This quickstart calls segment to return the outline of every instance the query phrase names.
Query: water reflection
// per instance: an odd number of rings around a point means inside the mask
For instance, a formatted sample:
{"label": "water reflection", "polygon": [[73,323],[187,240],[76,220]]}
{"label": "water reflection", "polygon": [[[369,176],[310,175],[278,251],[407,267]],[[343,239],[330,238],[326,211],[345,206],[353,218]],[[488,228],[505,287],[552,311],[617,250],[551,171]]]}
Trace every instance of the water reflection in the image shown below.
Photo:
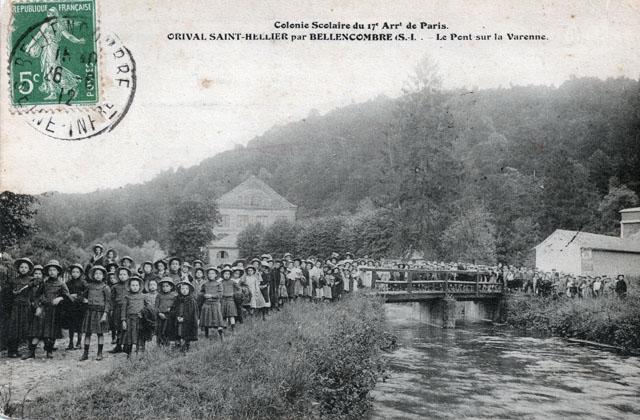
{"label": "water reflection", "polygon": [[501,330],[466,324],[455,330],[447,330],[416,323],[409,325],[397,321],[391,325],[399,340],[400,348],[389,356],[389,379],[378,385],[373,394],[375,401],[372,419],[442,418],[547,419],[554,418],[605,419],[640,418],[640,360],[636,357],[625,357],[594,349],[569,345],[564,340],[521,337]]}

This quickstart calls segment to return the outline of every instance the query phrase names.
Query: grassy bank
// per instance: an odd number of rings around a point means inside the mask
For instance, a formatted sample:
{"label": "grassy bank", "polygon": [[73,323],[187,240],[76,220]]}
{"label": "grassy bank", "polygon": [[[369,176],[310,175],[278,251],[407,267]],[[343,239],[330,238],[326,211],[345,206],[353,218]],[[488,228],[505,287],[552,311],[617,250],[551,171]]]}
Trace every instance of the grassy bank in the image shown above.
{"label": "grassy bank", "polygon": [[594,341],[605,344],[621,347],[625,349],[637,351],[640,347],[640,295],[631,295],[624,299],[620,299],[614,296],[595,298],[574,299],[564,298],[556,299],[530,296],[522,294],[514,294],[507,297],[507,323],[515,328],[531,330],[540,333],[556,336]]}
{"label": "grassy bank", "polygon": [[120,363],[108,374],[94,378],[76,387],[41,397],[25,408],[27,418],[214,418],[359,418],[369,409],[369,393],[381,373],[380,356],[384,318],[381,301],[374,297],[356,294],[333,304],[319,305],[303,302],[292,303],[263,322],[257,319],[241,326],[223,343],[200,340],[186,355],[159,350],[149,351],[144,357]]}

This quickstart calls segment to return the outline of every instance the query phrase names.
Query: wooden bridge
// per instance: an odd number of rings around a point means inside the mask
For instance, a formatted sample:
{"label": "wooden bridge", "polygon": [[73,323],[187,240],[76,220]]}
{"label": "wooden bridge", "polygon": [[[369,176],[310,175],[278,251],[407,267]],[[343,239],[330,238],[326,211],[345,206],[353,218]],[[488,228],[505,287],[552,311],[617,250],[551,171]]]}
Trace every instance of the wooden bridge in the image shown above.
{"label": "wooden bridge", "polygon": [[[372,272],[372,282],[371,287],[376,290],[378,294],[385,297],[388,302],[416,302],[451,297],[459,301],[501,298],[505,285],[501,282],[488,282],[490,273],[481,271],[404,269],[388,268],[360,267],[360,270]],[[382,280],[376,279],[375,273],[390,273],[389,280]],[[402,273],[398,278],[393,278],[393,273]]]}
{"label": "wooden bridge", "polygon": [[384,297],[387,303],[408,303],[419,306],[420,318],[426,319],[428,323],[436,324],[445,328],[454,328],[456,319],[466,319],[485,320],[499,317],[501,299],[505,290],[505,285],[501,282],[490,282],[490,272],[479,271],[451,270],[403,269],[392,268],[360,267],[361,271],[371,272],[371,288],[375,290],[377,294]]}

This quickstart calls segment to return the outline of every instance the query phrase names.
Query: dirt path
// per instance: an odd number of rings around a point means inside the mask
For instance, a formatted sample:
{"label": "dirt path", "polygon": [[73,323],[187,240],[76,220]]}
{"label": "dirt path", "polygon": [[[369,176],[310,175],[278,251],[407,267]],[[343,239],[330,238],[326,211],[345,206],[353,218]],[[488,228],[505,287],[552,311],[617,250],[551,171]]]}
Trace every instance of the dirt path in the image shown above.
{"label": "dirt path", "polygon": [[[54,359],[46,359],[41,343],[36,353],[36,359],[23,360],[6,358],[6,354],[0,357],[0,404],[6,403],[7,399],[15,403],[34,400],[38,396],[48,392],[78,384],[88,378],[106,373],[120,360],[127,356],[123,354],[112,355],[106,352],[114,346],[105,344],[104,360],[100,361],[95,361],[97,344],[92,344],[88,360],[83,362],[78,361],[82,354],[82,350],[65,351],[67,340],[58,340],[56,344],[58,350],[53,353]],[[22,350],[24,354],[28,350]]]}

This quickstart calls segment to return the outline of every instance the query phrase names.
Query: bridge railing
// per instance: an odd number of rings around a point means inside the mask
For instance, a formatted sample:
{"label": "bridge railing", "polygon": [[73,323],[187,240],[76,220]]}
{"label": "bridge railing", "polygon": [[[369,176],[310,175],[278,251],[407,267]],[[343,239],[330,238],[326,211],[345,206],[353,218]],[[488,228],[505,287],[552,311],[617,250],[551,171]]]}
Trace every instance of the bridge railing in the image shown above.
{"label": "bridge railing", "polygon": [[[503,282],[489,282],[490,273],[483,271],[449,270],[407,269],[372,267],[360,266],[359,271],[371,272],[371,288],[376,290],[382,294],[422,293],[447,294],[474,294],[478,296],[482,294],[499,294],[503,293],[505,286]],[[390,273],[389,281],[377,279],[376,273]],[[394,279],[394,273],[404,273],[400,279]]]}

